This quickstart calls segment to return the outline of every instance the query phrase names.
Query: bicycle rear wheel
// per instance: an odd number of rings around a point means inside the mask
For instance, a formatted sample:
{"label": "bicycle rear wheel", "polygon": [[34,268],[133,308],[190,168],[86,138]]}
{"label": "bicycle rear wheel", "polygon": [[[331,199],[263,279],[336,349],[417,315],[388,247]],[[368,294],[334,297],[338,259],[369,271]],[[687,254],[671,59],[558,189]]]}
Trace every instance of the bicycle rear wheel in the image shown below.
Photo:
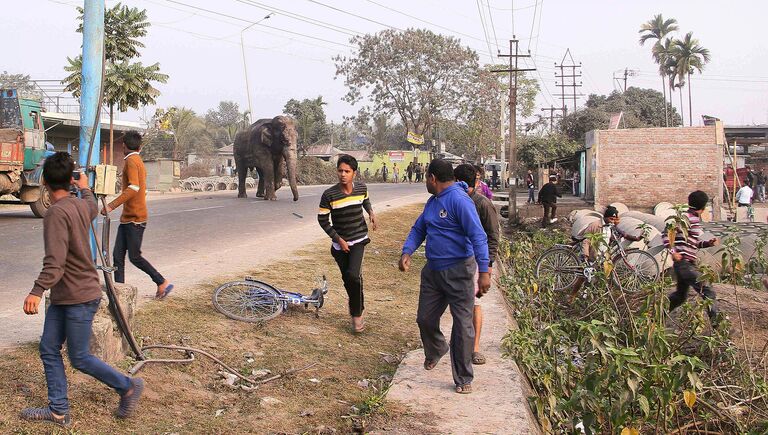
{"label": "bicycle rear wheel", "polygon": [[213,304],[217,311],[232,319],[248,322],[263,322],[274,318],[282,313],[284,305],[281,299],[281,292],[268,284],[258,281],[232,281],[219,287],[213,292]]}
{"label": "bicycle rear wheel", "polygon": [[625,252],[625,256],[618,255],[613,259],[614,267],[613,282],[625,291],[630,293],[639,291],[648,284],[657,280],[660,273],[660,268],[655,258],[648,252],[636,249],[630,249]]}
{"label": "bicycle rear wheel", "polygon": [[568,290],[574,286],[578,277],[584,272],[579,263],[578,258],[572,249],[567,248],[555,247],[544,252],[539,258],[536,264],[536,276],[541,282],[553,282],[553,290],[557,291]]}

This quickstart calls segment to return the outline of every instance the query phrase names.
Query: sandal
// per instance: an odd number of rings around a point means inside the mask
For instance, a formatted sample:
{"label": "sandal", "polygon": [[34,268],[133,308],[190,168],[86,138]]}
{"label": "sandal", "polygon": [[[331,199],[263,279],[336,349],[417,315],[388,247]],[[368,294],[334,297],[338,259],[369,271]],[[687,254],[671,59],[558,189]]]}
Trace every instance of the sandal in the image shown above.
{"label": "sandal", "polygon": [[463,385],[457,385],[455,389],[455,392],[459,394],[468,394],[472,393],[472,389],[471,384],[465,384]]}
{"label": "sandal", "polygon": [[486,358],[479,352],[474,352],[473,351],[471,361],[472,359],[472,364],[477,365],[482,365],[486,363]]}

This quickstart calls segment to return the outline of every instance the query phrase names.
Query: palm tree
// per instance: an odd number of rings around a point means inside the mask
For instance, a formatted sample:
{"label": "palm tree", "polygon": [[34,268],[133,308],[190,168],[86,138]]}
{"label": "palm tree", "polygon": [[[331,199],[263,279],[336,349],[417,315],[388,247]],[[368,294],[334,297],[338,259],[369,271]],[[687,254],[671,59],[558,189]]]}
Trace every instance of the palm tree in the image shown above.
{"label": "palm tree", "polygon": [[[158,63],[144,67],[141,62],[131,64],[127,60],[117,63],[108,63],[104,78],[103,89],[103,103],[109,109],[110,129],[110,164],[112,164],[114,135],[113,128],[114,112],[115,106],[119,112],[124,112],[131,108],[135,109],[145,105],[156,104],[156,99],[161,93],[153,86],[153,82],[166,83],[169,76],[160,72]],[[73,59],[67,58],[69,65],[65,66],[65,71],[70,73],[62,82],[65,86],[65,91],[71,92],[75,97],[79,98],[81,91],[81,80],[82,56]]]}
{"label": "palm tree", "polygon": [[671,103],[673,89],[677,89],[680,93],[681,126],[684,126],[684,109],[682,96],[682,92],[681,88],[685,86],[685,76],[680,74],[676,73],[676,63],[674,58],[669,58],[667,62],[667,70],[668,81],[670,89],[670,105]]}
{"label": "palm tree", "polygon": [[698,40],[693,37],[692,32],[688,32],[682,40],[675,41],[671,54],[675,59],[677,74],[681,77],[687,77],[688,87],[689,111],[689,126],[692,126],[692,107],[690,78],[693,73],[697,71],[701,73],[710,59],[710,54],[709,50],[700,45]]}
{"label": "palm tree", "polygon": [[[667,110],[666,97],[666,85],[665,74],[663,66],[665,64],[667,51],[663,50],[662,40],[670,33],[678,30],[676,19],[663,19],[662,14],[656,14],[654,18],[641,25],[639,32],[641,34],[639,42],[641,46],[646,42],[656,40],[652,49],[652,54],[656,63],[660,66],[660,71],[662,79],[662,84],[664,96],[665,123],[667,127],[669,123]],[[671,99],[671,91],[670,93],[670,101]]]}

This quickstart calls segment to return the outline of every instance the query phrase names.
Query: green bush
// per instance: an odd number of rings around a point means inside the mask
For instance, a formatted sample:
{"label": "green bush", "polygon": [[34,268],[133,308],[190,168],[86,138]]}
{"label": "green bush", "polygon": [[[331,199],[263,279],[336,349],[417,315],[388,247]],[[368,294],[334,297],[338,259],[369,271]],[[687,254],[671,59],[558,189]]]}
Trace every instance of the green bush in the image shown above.
{"label": "green bush", "polygon": [[532,410],[546,433],[583,433],[576,427],[583,427],[586,434],[691,433],[765,433],[768,429],[768,384],[765,379],[765,367],[747,359],[729,339],[729,322],[725,319],[712,331],[702,306],[686,304],[680,307],[677,321],[668,321],[666,291],[673,285],[669,278],[637,294],[628,295],[617,292],[608,285],[609,276],[598,274],[596,281],[584,288],[583,295],[569,303],[569,295],[554,293],[546,282],[539,282],[535,276],[535,259],[531,252],[540,252],[566,238],[566,234],[539,232],[532,234],[517,234],[502,251],[509,265],[507,273],[501,280],[501,287],[512,304],[519,329],[510,331],[503,343],[506,354],[513,356],[531,383],[536,396],[529,398]]}

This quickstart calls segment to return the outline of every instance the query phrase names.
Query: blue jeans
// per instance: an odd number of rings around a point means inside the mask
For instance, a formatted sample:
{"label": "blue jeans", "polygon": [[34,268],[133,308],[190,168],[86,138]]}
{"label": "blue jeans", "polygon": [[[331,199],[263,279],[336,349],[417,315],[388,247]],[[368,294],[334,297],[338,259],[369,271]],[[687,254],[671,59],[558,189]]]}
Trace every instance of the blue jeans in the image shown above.
{"label": "blue jeans", "polygon": [[74,368],[93,377],[114,389],[121,395],[125,394],[131,387],[130,378],[122,374],[90,353],[90,339],[92,332],[92,322],[100,303],[100,298],[89,302],[72,305],[50,305],[46,313],[43,332],[40,343],[39,349],[45,372],[48,391],[49,406],[52,411],[59,415],[67,414],[69,410],[69,404],[67,394],[67,381],[61,353],[62,344],[66,341],[69,358],[71,363]]}

